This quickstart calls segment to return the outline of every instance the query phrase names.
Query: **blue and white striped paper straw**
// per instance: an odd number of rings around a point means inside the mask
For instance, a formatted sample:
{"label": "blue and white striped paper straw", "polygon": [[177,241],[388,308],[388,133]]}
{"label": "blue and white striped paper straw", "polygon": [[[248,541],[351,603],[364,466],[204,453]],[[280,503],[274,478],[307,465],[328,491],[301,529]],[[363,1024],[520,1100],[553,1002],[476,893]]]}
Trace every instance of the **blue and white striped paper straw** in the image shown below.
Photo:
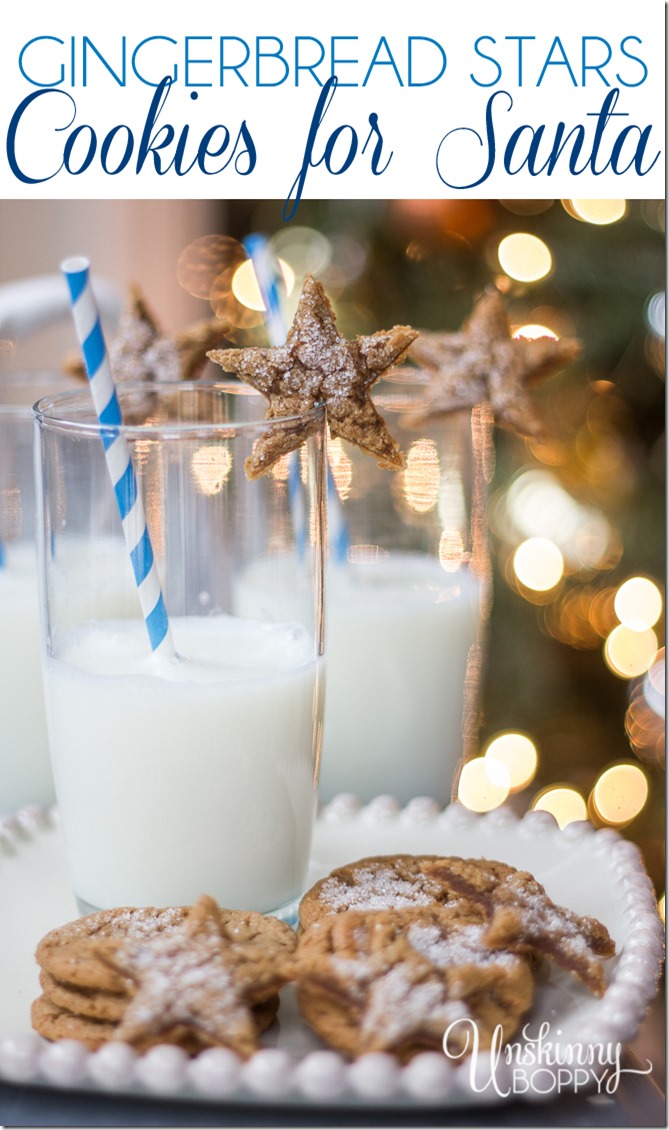
{"label": "blue and white striped paper straw", "polygon": [[70,290],[75,327],[82,350],[96,415],[101,426],[101,438],[137,586],[139,599],[152,651],[175,657],[175,652],[142,502],[127,442],[120,430],[123,420],[103,335],[97,304],[91,287],[89,261],[81,256],[65,260],[61,266]]}
{"label": "blue and white striped paper straw", "polygon": [[[253,264],[254,270],[265,308],[265,322],[271,346],[284,345],[287,334],[287,324],[284,306],[285,285],[276,257],[270,253],[266,236],[253,232],[243,240],[243,245]],[[328,537],[337,561],[341,563],[346,561],[349,544],[348,531],[335,481],[328,461],[327,467],[328,501]],[[297,451],[290,454],[288,485],[294,531],[299,552],[303,554],[306,544],[306,516],[304,512],[299,477],[299,462]]]}

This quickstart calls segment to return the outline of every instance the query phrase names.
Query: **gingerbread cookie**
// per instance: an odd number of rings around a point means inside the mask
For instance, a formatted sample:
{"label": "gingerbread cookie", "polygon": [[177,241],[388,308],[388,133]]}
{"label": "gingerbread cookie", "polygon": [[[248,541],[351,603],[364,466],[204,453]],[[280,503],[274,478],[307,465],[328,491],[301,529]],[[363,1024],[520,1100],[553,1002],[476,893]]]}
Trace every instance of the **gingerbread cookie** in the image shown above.
{"label": "gingerbread cookie", "polygon": [[429,378],[424,409],[408,418],[406,422],[418,426],[429,418],[487,402],[491,405],[496,423],[516,431],[522,435],[541,436],[543,428],[529,390],[545,378],[572,362],[580,355],[581,347],[577,340],[566,338],[557,340],[549,336],[530,340],[512,337],[502,295],[492,287],[477,302],[469,318],[458,333],[422,332],[410,350],[410,356]]}
{"label": "gingerbread cookie", "polygon": [[116,992],[127,992],[129,982],[101,962],[90,944],[91,940],[110,938],[144,938],[172,930],[182,924],[189,912],[189,907],[148,908],[118,908],[97,912],[70,922],[49,932],[39,943],[35,956],[38,964],[56,979],[77,987]]}
{"label": "gingerbread cookie", "polygon": [[[246,1056],[256,1049],[258,1034],[272,1023],[279,1005],[278,991],[286,979],[285,967],[295,948],[296,936],[287,924],[254,912],[224,910],[205,895],[193,907],[99,912],[50,933],[38,946],[37,956],[51,965],[41,971],[42,996],[32,1006],[33,1027],[49,1038],[75,1037],[94,1048],[109,1040],[123,1040],[143,1051],[157,1043],[172,1042],[193,1053],[210,1046],[227,1046]],[[69,980],[55,976],[52,969],[64,970]]]}
{"label": "gingerbread cookie", "polygon": [[295,316],[284,346],[268,348],[243,348],[211,351],[207,355],[227,372],[233,372],[264,395],[269,402],[267,418],[298,417],[293,426],[281,426],[265,433],[257,442],[246,464],[247,476],[254,478],[267,473],[282,456],[296,449],[313,433],[315,426],[307,416],[317,403],[324,401],[331,433],[353,443],[375,458],[381,466],[396,470],[405,466],[402,453],[373,404],[370,395],[371,387],[388,369],[402,359],[418,334],[410,327],[398,326],[350,341],[342,337],[336,327],[333,310],[321,284],[308,274],[305,281]]}
{"label": "gingerbread cookie", "polygon": [[447,1030],[450,1048],[462,1047],[472,1035],[464,1021],[476,1022],[481,1047],[490,1046],[496,1026],[501,1025],[505,1040],[515,1032],[533,997],[533,977],[528,963],[518,954],[494,951],[484,942],[485,923],[472,921],[465,907],[454,904],[375,912],[347,911],[316,921],[301,937],[295,961],[298,1001],[306,1020],[326,1042],[348,1055],[357,1056],[374,1051],[390,1051],[403,1061],[426,1049],[440,1050]]}
{"label": "gingerbread cookie", "polygon": [[605,971],[600,959],[612,956],[615,952],[615,946],[605,926],[594,918],[577,914],[552,902],[543,887],[531,874],[494,861],[450,858],[428,864],[426,869],[431,876],[450,885],[468,899],[479,903],[490,919],[485,939],[490,946],[531,947],[579,977],[594,994],[602,995],[606,987]]}
{"label": "gingerbread cookie", "polygon": [[[439,858],[435,856],[417,856],[405,854],[367,857],[334,870],[326,877],[320,880],[303,896],[299,910],[300,925],[304,930],[315,921],[328,915],[348,910],[385,910],[443,904],[459,897],[449,885],[426,874],[426,864]],[[471,907],[474,917],[481,917],[475,907]]]}
{"label": "gingerbread cookie", "polygon": [[73,1013],[56,1004],[45,995],[41,995],[31,1005],[31,1025],[41,1035],[50,1040],[71,1039],[78,1040],[94,1051],[113,1038],[116,1027],[114,1022]]}
{"label": "gingerbread cookie", "polygon": [[78,1016],[115,1023],[121,1019],[128,1004],[133,987],[128,981],[128,992],[113,992],[102,989],[82,988],[57,979],[42,968],[39,979],[43,995],[55,1007]]}
{"label": "gingerbread cookie", "polygon": [[[207,351],[224,341],[228,324],[218,319],[209,319],[195,323],[174,337],[164,335],[138,287],[132,286],[115,334],[110,346],[110,364],[116,382],[149,383],[159,381],[195,380],[200,376],[207,363]],[[86,379],[86,373],[80,355],[65,360],[63,367],[66,372],[79,379]]]}

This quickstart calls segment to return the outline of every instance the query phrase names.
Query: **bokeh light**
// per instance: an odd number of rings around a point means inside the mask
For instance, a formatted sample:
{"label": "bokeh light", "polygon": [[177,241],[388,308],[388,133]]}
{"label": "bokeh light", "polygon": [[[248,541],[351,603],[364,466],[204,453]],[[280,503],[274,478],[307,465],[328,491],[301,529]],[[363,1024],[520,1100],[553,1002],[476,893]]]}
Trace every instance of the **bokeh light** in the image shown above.
{"label": "bokeh light", "polygon": [[458,529],[445,529],[441,532],[438,554],[440,563],[446,572],[457,572],[466,559],[467,555],[462,532]]}
{"label": "bokeh light", "polygon": [[547,326],[535,323],[529,323],[519,327],[513,331],[512,336],[515,339],[534,340],[547,337],[558,341],[558,335]]}
{"label": "bokeh light", "polygon": [[194,240],[182,251],[177,264],[177,281],[190,295],[209,300],[214,282],[224,272],[235,268],[246,259],[246,252],[239,241],[223,235],[207,235]]}
{"label": "bokeh light", "polygon": [[403,490],[405,498],[410,507],[418,513],[426,513],[434,508],[439,498],[440,482],[440,471],[439,456],[435,442],[427,438],[422,438],[411,444],[406,456],[406,465],[403,473]]}
{"label": "bokeh light", "polygon": [[497,762],[505,766],[509,775],[509,787],[511,792],[518,791],[530,783],[536,773],[538,758],[535,744],[527,735],[519,732],[507,732],[498,735],[489,742],[485,750],[484,756],[487,762]]}
{"label": "bokeh light", "polygon": [[458,786],[458,800],[466,807],[475,812],[487,812],[499,806],[507,799],[510,789],[509,772],[501,762],[489,761],[484,757],[477,757],[465,763],[461,771]]}
{"label": "bokeh light", "polygon": [[194,451],[191,460],[191,470],[199,491],[206,495],[214,495],[221,490],[230,472],[232,464],[232,458],[228,448],[218,445],[203,445]]}
{"label": "bokeh light", "polygon": [[620,763],[605,770],[597,780],[591,794],[591,800],[594,811],[601,821],[609,825],[620,826],[630,823],[642,810],[648,797],[648,781],[645,773],[639,766],[629,763]]}
{"label": "bokeh light", "polygon": [[294,275],[302,277],[309,273],[320,275],[329,264],[332,257],[332,247],[329,239],[320,232],[310,227],[288,225],[272,236],[268,242],[269,252],[289,265]]}
{"label": "bokeh light", "polygon": [[[231,290],[237,300],[243,305],[254,311],[264,311],[265,307],[252,261],[248,258],[235,269],[231,282]],[[295,281],[295,275],[291,267],[282,260],[278,259],[278,264],[281,270],[287,295],[291,294]]]}
{"label": "bokeh light", "polygon": [[615,612],[622,624],[637,632],[642,632],[656,624],[662,613],[663,602],[661,592],[654,582],[644,577],[639,576],[630,578],[619,587],[615,597],[614,604]]}
{"label": "bokeh light", "polygon": [[528,233],[518,232],[504,237],[499,244],[497,254],[502,270],[513,279],[525,282],[536,281],[546,276],[552,268],[552,257],[548,247],[541,239]]}
{"label": "bokeh light", "polygon": [[595,225],[608,225],[616,222],[625,216],[627,209],[627,203],[625,199],[573,199],[564,203],[569,213],[579,219]]}
{"label": "bokeh light", "polygon": [[537,537],[547,538],[558,546],[567,565],[572,570],[597,570],[611,566],[611,560],[616,541],[611,525],[600,511],[577,500],[564,488],[555,474],[547,469],[529,468],[517,475],[506,492],[497,509],[496,522],[504,527],[500,532],[510,541],[519,534],[526,538]]}
{"label": "bokeh light", "polygon": [[587,808],[585,800],[578,790],[570,786],[557,785],[548,787],[537,795],[532,804],[532,810],[549,812],[555,819],[561,829],[573,822],[587,820]]}
{"label": "bokeh light", "polygon": [[652,333],[658,338],[664,340],[665,336],[666,314],[666,308],[665,291],[660,291],[653,295],[648,301],[646,308],[645,315],[647,324]]}
{"label": "bokeh light", "polygon": [[665,650],[663,646],[659,651],[643,682],[643,692],[650,708],[661,718],[665,719]]}
{"label": "bokeh light", "polygon": [[605,642],[604,649],[605,661],[612,672],[622,678],[632,678],[644,674],[651,666],[658,651],[658,641],[655,632],[650,628],[643,631],[635,631],[624,624],[620,624],[612,630]]}
{"label": "bokeh light", "polygon": [[564,574],[564,561],[562,553],[556,544],[549,539],[540,537],[528,538],[518,546],[513,557],[513,568],[518,581],[528,589],[538,592],[547,592],[558,584]]}
{"label": "bokeh light", "polygon": [[661,918],[663,923],[665,922],[665,896],[664,893],[658,901],[658,912]]}

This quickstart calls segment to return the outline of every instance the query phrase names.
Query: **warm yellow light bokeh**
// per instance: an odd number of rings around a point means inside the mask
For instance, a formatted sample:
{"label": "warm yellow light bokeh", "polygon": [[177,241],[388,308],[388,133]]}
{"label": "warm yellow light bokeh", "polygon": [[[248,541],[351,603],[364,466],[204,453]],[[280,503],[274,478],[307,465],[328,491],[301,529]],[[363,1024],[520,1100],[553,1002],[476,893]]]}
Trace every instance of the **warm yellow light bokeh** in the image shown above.
{"label": "warm yellow light bokeh", "polygon": [[206,495],[213,495],[219,492],[228,476],[232,465],[232,459],[228,449],[217,445],[204,445],[194,451],[191,460],[191,470],[199,491]]}
{"label": "warm yellow light bokeh", "polygon": [[439,498],[440,480],[440,471],[439,454],[435,443],[432,439],[422,438],[411,444],[406,456],[406,465],[403,474],[403,489],[406,500],[410,507],[419,513],[426,513],[434,508]]}
{"label": "warm yellow light bokeh", "polygon": [[443,530],[441,534],[438,554],[440,563],[446,572],[456,572],[462,565],[466,557],[466,550],[461,530]]}
{"label": "warm yellow light bokeh", "polygon": [[558,341],[558,335],[552,330],[546,326],[534,323],[530,323],[518,327],[511,336],[515,339],[534,340],[547,337]]}
{"label": "warm yellow light bokeh", "polygon": [[536,281],[546,276],[552,268],[552,256],[546,244],[539,238],[528,233],[518,232],[507,236],[502,239],[498,248],[498,258],[503,271],[512,278],[520,281],[529,282]]}
{"label": "warm yellow light bokeh", "polygon": [[663,894],[658,902],[658,912],[663,922],[665,922],[665,895]]}
{"label": "warm yellow light bokeh", "polygon": [[626,214],[627,206],[626,199],[573,199],[570,202],[573,213],[582,220],[595,225],[608,225],[620,220]]}
{"label": "warm yellow light bokeh", "polygon": [[630,578],[619,587],[614,600],[614,608],[619,621],[634,631],[640,632],[653,627],[661,616],[663,604],[662,595],[658,587],[649,579],[639,576]]}
{"label": "warm yellow light bokeh", "polygon": [[[257,280],[252,260],[247,259],[238,266],[232,277],[231,286],[232,292],[237,300],[244,306],[255,311],[264,311],[265,307]],[[280,259],[277,261],[281,270],[287,294],[291,294],[295,281],[294,272],[288,264]]]}
{"label": "warm yellow light bokeh", "polygon": [[658,639],[652,628],[641,631],[635,631],[624,624],[620,624],[611,631],[604,644],[604,655],[606,663],[613,673],[623,678],[633,678],[644,674],[652,665],[658,650]]}
{"label": "warm yellow light bokeh", "polygon": [[564,574],[564,559],[558,546],[548,538],[532,537],[521,543],[515,552],[513,559],[513,568],[519,582],[527,588],[539,592],[545,592],[556,586]]}
{"label": "warm yellow light bokeh", "polygon": [[489,762],[483,757],[478,757],[471,760],[464,765],[461,772],[458,787],[458,800],[466,807],[475,812],[487,812],[499,806],[507,799],[509,792],[509,775],[504,765],[498,762]]}
{"label": "warm yellow light bokeh", "polygon": [[592,791],[591,798],[595,812],[605,823],[618,826],[627,824],[639,814],[645,805],[648,795],[648,782],[645,774],[639,766],[629,763],[625,763],[612,766],[603,772],[598,779]]}
{"label": "warm yellow light bokeh", "polygon": [[537,764],[537,751],[535,745],[527,735],[516,732],[507,732],[496,736],[487,746],[484,756],[487,762],[497,762],[505,766],[509,775],[509,785],[512,792],[524,788],[533,778],[536,772]]}
{"label": "warm yellow light bokeh", "polygon": [[553,786],[540,793],[533,802],[532,809],[540,811],[546,811],[552,814],[561,829],[573,822],[587,820],[587,808],[585,800],[579,791],[571,787],[565,786]]}

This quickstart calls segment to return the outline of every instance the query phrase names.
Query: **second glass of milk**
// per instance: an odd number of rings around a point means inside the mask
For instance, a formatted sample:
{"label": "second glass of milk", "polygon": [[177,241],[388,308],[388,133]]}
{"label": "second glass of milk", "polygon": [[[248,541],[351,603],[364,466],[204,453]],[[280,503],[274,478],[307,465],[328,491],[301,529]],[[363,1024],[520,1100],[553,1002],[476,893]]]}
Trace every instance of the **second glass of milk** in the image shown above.
{"label": "second glass of milk", "polygon": [[[329,442],[329,458],[336,497],[329,491],[329,540],[327,574],[327,628],[328,668],[320,788],[321,800],[328,801],[339,793],[353,793],[366,801],[387,793],[406,803],[414,796],[431,796],[446,804],[455,792],[459,766],[476,748],[479,718],[479,688],[490,592],[485,513],[486,483],[491,451],[490,422],[481,406],[413,426],[424,398],[424,385],[406,380],[406,371],[399,379],[382,381],[375,387],[373,400],[406,454],[406,468],[397,474],[379,468],[373,459],[339,440]],[[249,615],[258,604],[258,593],[268,583],[266,563],[258,560],[249,570],[240,588],[240,605]]]}
{"label": "second glass of milk", "polygon": [[337,440],[329,452],[338,496],[330,507],[330,540],[328,564],[328,681],[321,776],[321,794],[325,800],[340,792],[354,792],[367,801],[380,794],[392,794],[402,803],[427,794],[446,804],[454,795],[460,764],[474,751],[478,737],[480,683],[485,624],[490,606],[490,574],[485,521],[486,483],[491,449],[489,422],[481,406],[414,425],[423,399],[423,387],[400,378],[378,382],[373,400],[405,453],[406,468],[398,474],[386,471]]}
{"label": "second glass of milk", "polygon": [[35,488],[34,479],[32,405],[39,397],[67,386],[66,378],[55,371],[15,371],[0,372],[0,814],[8,814],[30,804],[50,805],[55,797],[49,754],[43,698],[39,628],[39,608],[35,538]]}
{"label": "second glass of milk", "polygon": [[[82,910],[127,905],[188,904],[207,892],[225,906],[286,913],[301,891],[307,866],[316,800],[322,724],[323,672],[324,410],[312,410],[311,435],[299,456],[299,472],[289,484],[281,470],[250,482],[243,464],[263,430],[295,428],[293,419],[264,422],[265,401],[243,385],[183,385],[120,388],[124,427],[143,500],[177,655],[176,660],[150,651],[103,449],[104,431],[95,420],[88,389],[43,401],[35,408],[41,524],[38,541],[44,613],[44,666],[48,727],[58,801],[75,893]],[[234,599],[238,577],[261,558],[272,580],[253,615],[241,615]],[[111,567],[130,604],[126,615],[108,617],[105,598]]]}

